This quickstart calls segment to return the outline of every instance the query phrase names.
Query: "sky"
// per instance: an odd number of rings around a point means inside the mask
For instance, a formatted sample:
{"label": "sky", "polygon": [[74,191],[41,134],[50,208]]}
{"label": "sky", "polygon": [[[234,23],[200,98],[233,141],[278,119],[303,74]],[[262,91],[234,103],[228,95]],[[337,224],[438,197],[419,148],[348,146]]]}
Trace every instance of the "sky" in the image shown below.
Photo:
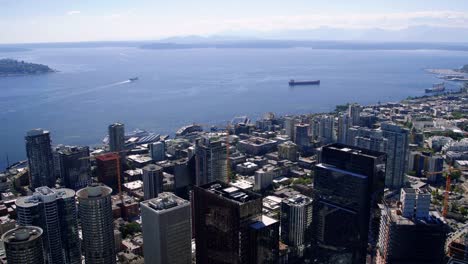
{"label": "sky", "polygon": [[8,0],[0,0],[0,43],[61,42],[129,40],[154,40],[167,37],[190,35],[221,35],[235,32],[239,34],[246,32],[265,32],[310,29],[325,27],[345,29],[368,29],[375,28],[391,30],[399,30],[414,26],[422,26],[460,28],[468,28],[468,1],[464,0],[302,0],[238,0],[234,1],[218,0]]}

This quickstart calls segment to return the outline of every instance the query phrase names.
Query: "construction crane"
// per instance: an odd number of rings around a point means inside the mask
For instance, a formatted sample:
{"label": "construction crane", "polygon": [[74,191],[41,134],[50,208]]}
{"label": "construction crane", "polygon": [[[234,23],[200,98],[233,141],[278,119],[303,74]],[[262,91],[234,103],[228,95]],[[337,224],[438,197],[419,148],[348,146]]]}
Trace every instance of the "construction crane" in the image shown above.
{"label": "construction crane", "polygon": [[444,195],[443,207],[442,214],[445,219],[448,213],[448,207],[449,195],[451,191],[451,179],[452,173],[457,171],[459,172],[464,171],[468,171],[468,169],[456,169],[451,166],[446,170],[434,172],[424,172],[423,174],[427,176],[438,174],[446,173],[446,183]]}

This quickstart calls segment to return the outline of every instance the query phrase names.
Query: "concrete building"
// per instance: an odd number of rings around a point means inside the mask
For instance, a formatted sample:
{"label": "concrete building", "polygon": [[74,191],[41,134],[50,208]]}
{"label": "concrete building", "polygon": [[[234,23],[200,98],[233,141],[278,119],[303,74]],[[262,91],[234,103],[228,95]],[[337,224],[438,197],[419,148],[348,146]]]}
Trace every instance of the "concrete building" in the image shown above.
{"label": "concrete building", "polygon": [[271,187],[273,182],[273,178],[279,176],[277,171],[276,171],[274,166],[266,166],[256,171],[254,177],[254,190],[258,191],[262,191],[267,189]]}
{"label": "concrete building", "polygon": [[382,130],[378,129],[371,129],[365,127],[357,129],[357,134],[354,134],[354,146],[366,149],[381,152],[385,152],[387,149],[388,141],[385,137],[384,139]]}
{"label": "concrete building", "polygon": [[288,116],[284,118],[284,127],[286,134],[287,135],[288,135],[291,140],[294,140],[295,132],[295,128],[296,120],[292,117],[290,117]]}
{"label": "concrete building", "polygon": [[83,241],[83,249],[86,263],[101,264],[115,264],[116,260],[114,242],[114,238],[111,193],[112,193],[112,189],[106,186],[94,184],[82,189],[81,189],[76,193],[79,203],[79,213],[81,222]]}
{"label": "concrete building", "polygon": [[152,160],[156,162],[160,161],[165,160],[165,145],[164,141],[158,141],[160,142],[155,142],[151,144],[149,144],[149,150]]}
{"label": "concrete building", "polygon": [[409,156],[409,130],[392,123],[381,123],[381,129],[383,133],[383,137],[387,139],[387,158],[386,173],[385,186],[392,189],[397,189],[402,187],[405,181],[404,177],[407,170],[407,164]]}
{"label": "concrete building", "polygon": [[262,208],[262,199],[260,195],[234,187],[228,185],[219,181],[200,186],[194,186],[193,193],[193,212],[194,216],[193,221],[195,230],[196,248],[196,255],[197,263],[214,263],[249,264],[251,252],[255,247],[249,240],[249,229],[252,224],[261,220]]}
{"label": "concrete building", "polygon": [[398,264],[402,263],[421,264],[436,264],[443,263],[445,256],[444,247],[449,228],[438,214],[429,213],[430,195],[427,191],[404,188],[401,192],[402,197],[400,202],[394,201],[386,201],[382,209],[376,261],[377,264]]}
{"label": "concrete building", "polygon": [[352,120],[350,118],[346,112],[345,114],[340,115],[338,119],[337,138],[337,142],[343,144],[347,144],[348,130],[351,125]]}
{"label": "concrete building", "polygon": [[143,184],[144,200],[148,200],[157,197],[159,193],[163,192],[163,168],[159,166],[152,164],[148,165],[143,168]]}
{"label": "concrete building", "polygon": [[315,169],[314,183],[313,220],[313,249],[314,257],[320,263],[347,263],[356,264],[365,263],[367,252],[368,239],[377,227],[371,226],[372,220],[379,217],[377,204],[381,201],[384,189],[385,166],[386,162],[384,153],[338,144],[332,144],[322,148],[320,162]]}
{"label": "concrete building", "polygon": [[27,153],[30,181],[30,188],[34,189],[38,187],[45,186],[54,187],[56,179],[54,173],[53,158],[51,146],[51,142],[50,135],[49,131],[41,129],[35,129],[28,132],[25,138],[26,146],[26,155]]}
{"label": "concrete building", "polygon": [[281,240],[290,248],[291,252],[289,259],[300,259],[304,257],[306,248],[309,248],[311,244],[312,220],[312,199],[302,195],[295,195],[297,196],[283,199],[281,206],[280,222],[281,228]]}
{"label": "concrete building", "polygon": [[246,139],[239,141],[237,145],[238,150],[244,153],[246,153],[252,155],[263,155],[269,152],[276,150],[277,146],[277,141],[265,138],[252,136]]}
{"label": "concrete building", "polygon": [[360,120],[361,106],[358,104],[350,104],[348,108],[348,116],[350,117],[351,125],[352,126],[360,126]]}
{"label": "concrete building", "polygon": [[294,162],[298,160],[298,151],[299,149],[297,145],[290,141],[288,141],[278,145],[278,157],[281,159],[286,159]]}
{"label": "concrete building", "polygon": [[125,149],[125,131],[124,124],[120,123],[115,123],[108,126],[109,146],[109,150],[112,152],[119,152]]}
{"label": "concrete building", "polygon": [[81,254],[78,233],[77,213],[76,209],[75,192],[70,189],[51,189],[47,187],[38,187],[32,196],[21,197],[16,200],[17,216],[17,224],[24,226],[29,226],[31,225],[40,227],[43,231],[43,235],[44,247],[48,263],[71,263],[76,264],[81,263]]}
{"label": "concrete building", "polygon": [[318,140],[323,143],[326,144],[335,142],[336,138],[334,126],[335,126],[334,121],[335,123],[335,120],[333,116],[326,115],[319,117],[319,133]]}
{"label": "concrete building", "polygon": [[190,202],[178,197],[171,193],[160,193],[157,197],[143,202],[141,204],[142,227],[144,244],[144,255],[146,263],[163,264],[167,263],[182,264],[191,264],[192,258],[191,251],[192,247],[191,238],[191,220]]}
{"label": "concrete building", "polygon": [[89,184],[91,179],[90,174],[89,147],[71,146],[60,146],[55,149],[53,153],[54,157],[54,164],[57,174],[57,178],[60,178],[63,185],[67,188],[75,190],[81,189]]}
{"label": "concrete building", "polygon": [[295,125],[295,131],[294,142],[301,148],[308,148],[310,145],[311,137],[310,139],[309,132],[310,126],[307,124],[301,123]]}
{"label": "concrete building", "polygon": [[115,153],[109,153],[97,156],[96,157],[97,171],[98,181],[112,188],[116,192],[117,192],[119,184],[121,184],[118,179],[118,174],[120,167],[120,156]]}
{"label": "concrete building", "polygon": [[2,240],[4,244],[6,255],[7,260],[8,264],[41,264],[46,263],[43,252],[44,252],[43,247],[42,236],[43,232],[41,228],[33,226],[21,226],[9,231],[2,236]]}
{"label": "concrete building", "polygon": [[195,185],[202,185],[216,180],[227,181],[227,168],[226,147],[222,143],[220,139],[208,137],[204,137],[196,142],[195,169],[196,173],[196,177]]}

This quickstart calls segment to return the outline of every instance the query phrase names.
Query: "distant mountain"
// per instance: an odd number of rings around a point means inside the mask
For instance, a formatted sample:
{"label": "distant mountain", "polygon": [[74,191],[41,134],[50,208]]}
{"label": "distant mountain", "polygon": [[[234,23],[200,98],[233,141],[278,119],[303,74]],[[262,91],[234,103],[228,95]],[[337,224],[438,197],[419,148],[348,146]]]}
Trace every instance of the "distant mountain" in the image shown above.
{"label": "distant mountain", "polygon": [[398,30],[392,30],[376,28],[364,29],[348,29],[328,27],[321,27],[313,29],[288,30],[266,31],[259,31],[255,32],[251,31],[244,32],[240,31],[236,32],[230,31],[223,34],[229,36],[238,35],[236,36],[255,37],[261,39],[274,39],[283,40],[287,39],[304,40],[318,40],[341,41],[361,41],[384,42],[426,42],[449,43],[454,42],[458,43],[463,42],[468,42],[468,28],[435,27],[423,25],[424,26],[414,26]]}

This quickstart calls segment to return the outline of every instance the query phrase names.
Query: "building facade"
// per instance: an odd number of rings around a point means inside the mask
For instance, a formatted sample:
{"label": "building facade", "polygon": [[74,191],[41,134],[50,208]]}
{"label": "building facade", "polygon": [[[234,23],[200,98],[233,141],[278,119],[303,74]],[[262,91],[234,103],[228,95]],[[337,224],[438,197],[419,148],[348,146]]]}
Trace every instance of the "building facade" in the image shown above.
{"label": "building facade", "polygon": [[51,189],[47,187],[38,187],[32,196],[21,197],[16,200],[17,216],[17,224],[24,226],[29,226],[31,225],[40,227],[43,231],[44,250],[46,254],[47,263],[63,263],[76,264],[81,263],[81,256],[80,243],[78,233],[77,214],[75,196],[75,192],[70,189]]}
{"label": "building facade", "polygon": [[109,150],[112,152],[119,152],[124,150],[125,148],[125,131],[124,124],[120,123],[115,123],[108,126],[109,146]]}
{"label": "building facade", "polygon": [[78,208],[81,221],[83,244],[83,249],[86,263],[101,264],[116,264],[116,259],[114,241],[114,233],[111,196],[112,192],[112,188],[102,185],[94,184],[79,190],[76,194],[79,202]]}
{"label": "building facade", "polygon": [[32,226],[21,226],[7,232],[2,236],[2,240],[4,244],[5,249],[6,257],[8,264],[44,264],[45,262],[43,245],[42,236],[42,229],[38,227]]}
{"label": "building facade", "polygon": [[55,176],[53,162],[53,156],[51,146],[51,142],[50,135],[49,131],[41,129],[35,129],[28,132],[25,138],[26,146],[26,154],[27,154],[30,179],[30,185],[31,189],[43,186],[54,187],[56,179]]}
{"label": "building facade", "polygon": [[407,170],[407,164],[409,156],[409,130],[392,123],[382,123],[381,128],[383,133],[383,137],[387,139],[387,149],[386,151],[387,155],[386,178],[385,183],[387,188],[396,189],[400,188],[404,185],[405,179],[404,177]]}
{"label": "building facade", "polygon": [[313,257],[320,263],[348,263],[352,264],[365,263],[368,242],[373,233],[368,231],[375,229],[370,226],[377,210],[377,204],[381,199],[384,188],[385,164],[385,154],[340,144],[332,144],[322,148],[320,163],[315,167],[314,186],[315,191],[313,205],[312,229],[313,239]]}
{"label": "building facade", "polygon": [[204,137],[199,140],[196,143],[195,149],[196,185],[201,185],[218,180],[225,182],[227,182],[227,156],[226,147],[223,145],[221,140],[219,139],[207,137]]}
{"label": "building facade", "polygon": [[71,146],[60,146],[55,149],[53,154],[54,156],[54,165],[56,169],[57,173],[57,178],[60,178],[64,187],[75,190],[81,189],[89,184],[91,179],[90,174],[89,147]]}
{"label": "building facade", "polygon": [[142,229],[144,242],[144,255],[146,263],[163,264],[167,263],[182,264],[192,264],[192,256],[191,251],[192,247],[191,240],[191,214],[189,202],[171,193],[160,193],[157,197],[143,202],[141,204]]}
{"label": "building facade", "polygon": [[159,193],[163,192],[163,168],[159,166],[152,164],[146,166],[142,169],[143,171],[143,184],[144,200],[148,200],[157,197]]}

